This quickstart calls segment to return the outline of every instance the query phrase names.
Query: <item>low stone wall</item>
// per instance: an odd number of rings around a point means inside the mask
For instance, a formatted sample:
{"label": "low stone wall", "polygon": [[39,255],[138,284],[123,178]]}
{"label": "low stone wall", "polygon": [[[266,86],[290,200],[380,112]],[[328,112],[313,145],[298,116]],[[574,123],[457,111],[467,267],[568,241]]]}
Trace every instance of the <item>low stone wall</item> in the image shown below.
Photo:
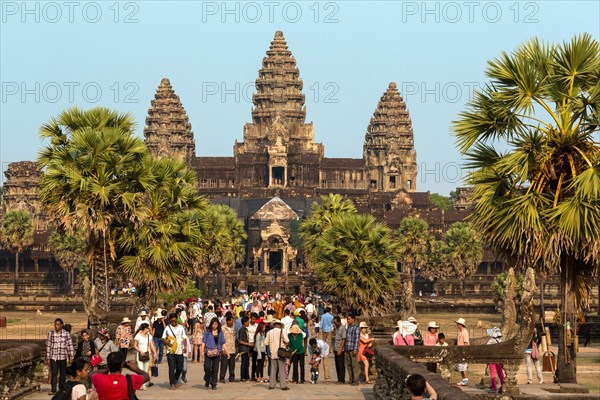
{"label": "low stone wall", "polygon": [[9,400],[20,399],[33,392],[40,390],[40,385],[36,380],[36,371],[39,365],[42,365],[42,349],[38,344],[26,343],[16,345],[13,343],[2,343],[0,346],[0,400]]}
{"label": "low stone wall", "polygon": [[428,371],[425,366],[414,362],[407,358],[402,356],[395,351],[392,345],[381,343],[376,346],[376,366],[378,374],[377,380],[374,386],[374,392],[377,400],[410,400],[410,397],[405,389],[404,384],[407,377],[412,374],[419,374],[423,375],[429,384],[436,390],[439,400],[468,400],[470,397],[457,387],[450,384],[438,374]]}

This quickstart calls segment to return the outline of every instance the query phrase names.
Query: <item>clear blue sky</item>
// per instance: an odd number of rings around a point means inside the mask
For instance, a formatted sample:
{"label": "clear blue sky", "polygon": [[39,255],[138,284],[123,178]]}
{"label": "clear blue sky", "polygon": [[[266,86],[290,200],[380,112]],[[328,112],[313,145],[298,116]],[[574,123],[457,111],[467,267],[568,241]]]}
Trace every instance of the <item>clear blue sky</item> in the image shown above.
{"label": "clear blue sky", "polygon": [[460,158],[449,132],[451,122],[468,99],[473,87],[483,85],[486,61],[534,36],[553,41],[565,41],[577,33],[590,32],[597,40],[600,33],[599,1],[475,1],[471,2],[369,1],[294,2],[290,1],[226,2],[217,1],[43,2],[1,1],[0,80],[2,84],[0,126],[0,160],[3,172],[9,162],[35,159],[43,144],[37,133],[40,125],[71,105],[89,108],[100,105],[131,112],[135,116],[141,137],[146,113],[161,78],[168,76],[188,113],[196,139],[197,155],[232,156],[234,141],[243,139],[243,124],[251,120],[251,96],[258,70],[276,30],[282,30],[298,63],[306,97],[307,122],[314,122],[315,140],[324,144],[327,157],[361,157],[365,131],[378,101],[390,82],[395,81],[405,98],[412,118],[419,168],[418,190],[445,193],[460,185]]}

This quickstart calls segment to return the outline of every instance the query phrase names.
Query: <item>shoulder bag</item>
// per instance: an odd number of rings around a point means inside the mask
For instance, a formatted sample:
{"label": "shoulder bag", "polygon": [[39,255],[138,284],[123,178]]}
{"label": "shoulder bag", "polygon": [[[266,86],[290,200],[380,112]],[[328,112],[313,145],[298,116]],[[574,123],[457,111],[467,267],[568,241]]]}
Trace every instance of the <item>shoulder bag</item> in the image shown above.
{"label": "shoulder bag", "polygon": [[283,333],[283,329],[280,329],[280,345],[277,351],[277,354],[278,358],[285,359],[291,359],[292,357],[292,353],[293,352],[289,351],[287,347],[283,347],[282,343]]}
{"label": "shoulder bag", "polygon": [[149,342],[149,333],[147,336],[148,342],[147,346],[148,346],[147,350],[145,353],[139,352],[138,356],[138,360],[141,362],[146,362],[150,361],[150,354],[149,349],[150,351]]}

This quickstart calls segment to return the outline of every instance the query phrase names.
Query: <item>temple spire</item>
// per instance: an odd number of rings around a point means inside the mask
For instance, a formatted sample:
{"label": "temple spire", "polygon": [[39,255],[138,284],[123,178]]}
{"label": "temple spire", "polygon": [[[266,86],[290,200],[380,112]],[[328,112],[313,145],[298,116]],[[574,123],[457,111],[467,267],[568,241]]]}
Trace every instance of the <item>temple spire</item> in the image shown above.
{"label": "temple spire", "polygon": [[414,135],[410,116],[405,103],[394,82],[391,82],[380,100],[370,121],[365,137],[363,156],[369,169],[370,183],[371,189],[381,191],[392,191],[402,188],[409,191],[416,191],[416,153],[414,147]]}
{"label": "temple spire", "polygon": [[165,157],[182,158],[188,162],[192,160],[195,155],[195,144],[191,124],[179,97],[175,93],[168,78],[163,78],[151,103],[146,120],[146,125],[144,129],[144,135],[148,148],[153,155],[160,157]]}
{"label": "temple spire", "polygon": [[256,87],[257,91],[253,96],[254,107],[252,111],[253,123],[270,125],[277,113],[281,118],[282,122],[288,126],[295,124],[303,124],[306,116],[305,103],[305,97],[302,93],[303,83],[299,76],[299,71],[296,65],[296,61],[288,47],[282,31],[277,31],[268,51],[266,52],[267,56],[263,58],[262,67],[259,71],[259,75],[256,81]]}

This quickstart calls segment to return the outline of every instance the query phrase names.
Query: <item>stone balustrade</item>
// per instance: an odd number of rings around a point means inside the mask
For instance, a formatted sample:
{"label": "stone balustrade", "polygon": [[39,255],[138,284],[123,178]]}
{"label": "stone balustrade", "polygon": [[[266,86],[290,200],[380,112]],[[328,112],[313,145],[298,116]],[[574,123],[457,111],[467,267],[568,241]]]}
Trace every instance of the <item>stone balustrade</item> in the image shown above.
{"label": "stone balustrade", "polygon": [[36,380],[36,371],[43,361],[43,357],[41,345],[30,343],[17,344],[8,342],[0,343],[0,400],[11,400],[20,399],[31,393],[40,389],[40,385]]}

